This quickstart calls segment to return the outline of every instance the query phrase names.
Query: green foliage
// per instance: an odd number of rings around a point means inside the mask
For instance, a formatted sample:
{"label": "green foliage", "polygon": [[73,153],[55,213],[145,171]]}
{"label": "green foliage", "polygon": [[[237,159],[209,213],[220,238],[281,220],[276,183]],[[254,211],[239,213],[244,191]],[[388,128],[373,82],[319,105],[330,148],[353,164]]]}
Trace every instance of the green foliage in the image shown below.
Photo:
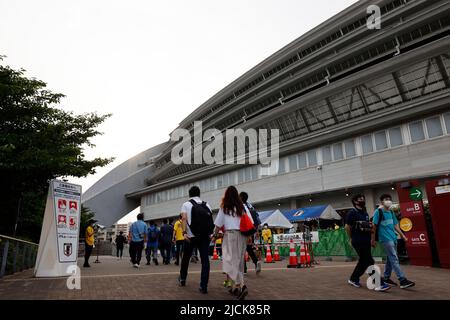
{"label": "green foliage", "polygon": [[96,128],[111,115],[98,115],[94,113],[88,113],[79,115],[56,108],[65,95],[58,93],[54,93],[46,89],[46,84],[42,81],[26,77],[23,69],[17,70],[2,65],[0,56],[0,191],[1,198],[0,209],[2,222],[0,226],[0,232],[12,234],[18,212],[20,213],[19,232],[38,240],[49,180],[71,176],[82,177],[95,173],[95,169],[106,165],[111,162],[113,158],[96,158],[92,160],[86,160],[83,148],[96,146],[91,142],[91,138],[101,134]]}

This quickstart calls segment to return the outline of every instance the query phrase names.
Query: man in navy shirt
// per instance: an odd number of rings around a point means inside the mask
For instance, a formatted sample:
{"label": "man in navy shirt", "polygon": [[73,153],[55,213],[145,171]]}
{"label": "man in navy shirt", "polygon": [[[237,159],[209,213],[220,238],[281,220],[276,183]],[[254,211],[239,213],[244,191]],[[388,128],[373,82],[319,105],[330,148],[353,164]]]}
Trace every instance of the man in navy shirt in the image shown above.
{"label": "man in navy shirt", "polygon": [[[351,198],[354,208],[347,213],[346,220],[346,230],[352,245],[359,257],[359,260],[348,282],[352,286],[359,288],[361,287],[360,281],[360,277],[364,274],[368,267],[374,265],[374,260],[371,253],[371,247],[372,225],[370,222],[369,216],[366,209],[366,204],[364,195],[358,194]],[[379,291],[387,291],[390,287],[381,280],[381,285],[374,290]]]}

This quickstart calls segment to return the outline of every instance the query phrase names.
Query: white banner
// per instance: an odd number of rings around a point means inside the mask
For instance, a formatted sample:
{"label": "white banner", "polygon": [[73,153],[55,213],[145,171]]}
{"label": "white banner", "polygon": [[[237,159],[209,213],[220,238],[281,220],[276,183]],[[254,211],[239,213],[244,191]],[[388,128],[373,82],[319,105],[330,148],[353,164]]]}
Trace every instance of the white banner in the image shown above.
{"label": "white banner", "polygon": [[[273,235],[274,243],[289,243],[291,239],[296,243],[302,243],[304,239],[303,237],[303,233],[294,233],[292,234],[277,234]],[[313,231],[311,232],[310,233],[312,242],[315,243],[319,242],[319,234],[317,231]]]}

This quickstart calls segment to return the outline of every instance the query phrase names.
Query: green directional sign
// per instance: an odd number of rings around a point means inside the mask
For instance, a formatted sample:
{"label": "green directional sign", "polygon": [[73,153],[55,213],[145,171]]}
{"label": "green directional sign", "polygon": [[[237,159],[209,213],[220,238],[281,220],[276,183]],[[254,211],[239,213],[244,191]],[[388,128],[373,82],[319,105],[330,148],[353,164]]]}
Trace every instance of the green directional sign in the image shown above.
{"label": "green directional sign", "polygon": [[421,189],[416,187],[412,188],[411,187],[410,194],[410,199],[415,200],[422,200],[423,198],[423,193]]}

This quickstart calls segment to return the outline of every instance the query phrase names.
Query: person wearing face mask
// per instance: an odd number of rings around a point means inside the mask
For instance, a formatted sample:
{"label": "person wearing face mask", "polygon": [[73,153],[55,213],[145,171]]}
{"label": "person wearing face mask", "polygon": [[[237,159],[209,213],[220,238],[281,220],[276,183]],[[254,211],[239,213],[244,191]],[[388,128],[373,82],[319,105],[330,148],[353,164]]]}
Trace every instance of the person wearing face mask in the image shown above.
{"label": "person wearing face mask", "polygon": [[[384,280],[388,285],[398,286],[395,282],[390,279],[392,271],[396,272],[400,284],[400,288],[404,289],[415,286],[414,282],[408,280],[401,269],[397,252],[397,233],[406,242],[407,238],[399,227],[399,223],[394,213],[391,209],[392,205],[392,198],[389,194],[385,194],[380,197],[381,207],[375,210],[373,218],[373,230],[371,243],[373,247],[376,245],[376,241],[379,241],[385,251],[387,258],[384,273]],[[376,239],[376,235],[378,235],[378,240]]]}
{"label": "person wearing face mask", "polygon": [[[371,251],[371,236],[373,227],[366,209],[366,204],[364,195],[358,194],[352,197],[352,203],[354,207],[346,215],[346,223],[345,228],[350,240],[351,244],[357,253],[359,258],[358,262],[348,281],[350,285],[357,288],[361,288],[360,278],[366,271],[368,267],[375,264]],[[390,286],[381,281],[381,285],[374,289],[377,291],[385,291],[390,289]]]}

